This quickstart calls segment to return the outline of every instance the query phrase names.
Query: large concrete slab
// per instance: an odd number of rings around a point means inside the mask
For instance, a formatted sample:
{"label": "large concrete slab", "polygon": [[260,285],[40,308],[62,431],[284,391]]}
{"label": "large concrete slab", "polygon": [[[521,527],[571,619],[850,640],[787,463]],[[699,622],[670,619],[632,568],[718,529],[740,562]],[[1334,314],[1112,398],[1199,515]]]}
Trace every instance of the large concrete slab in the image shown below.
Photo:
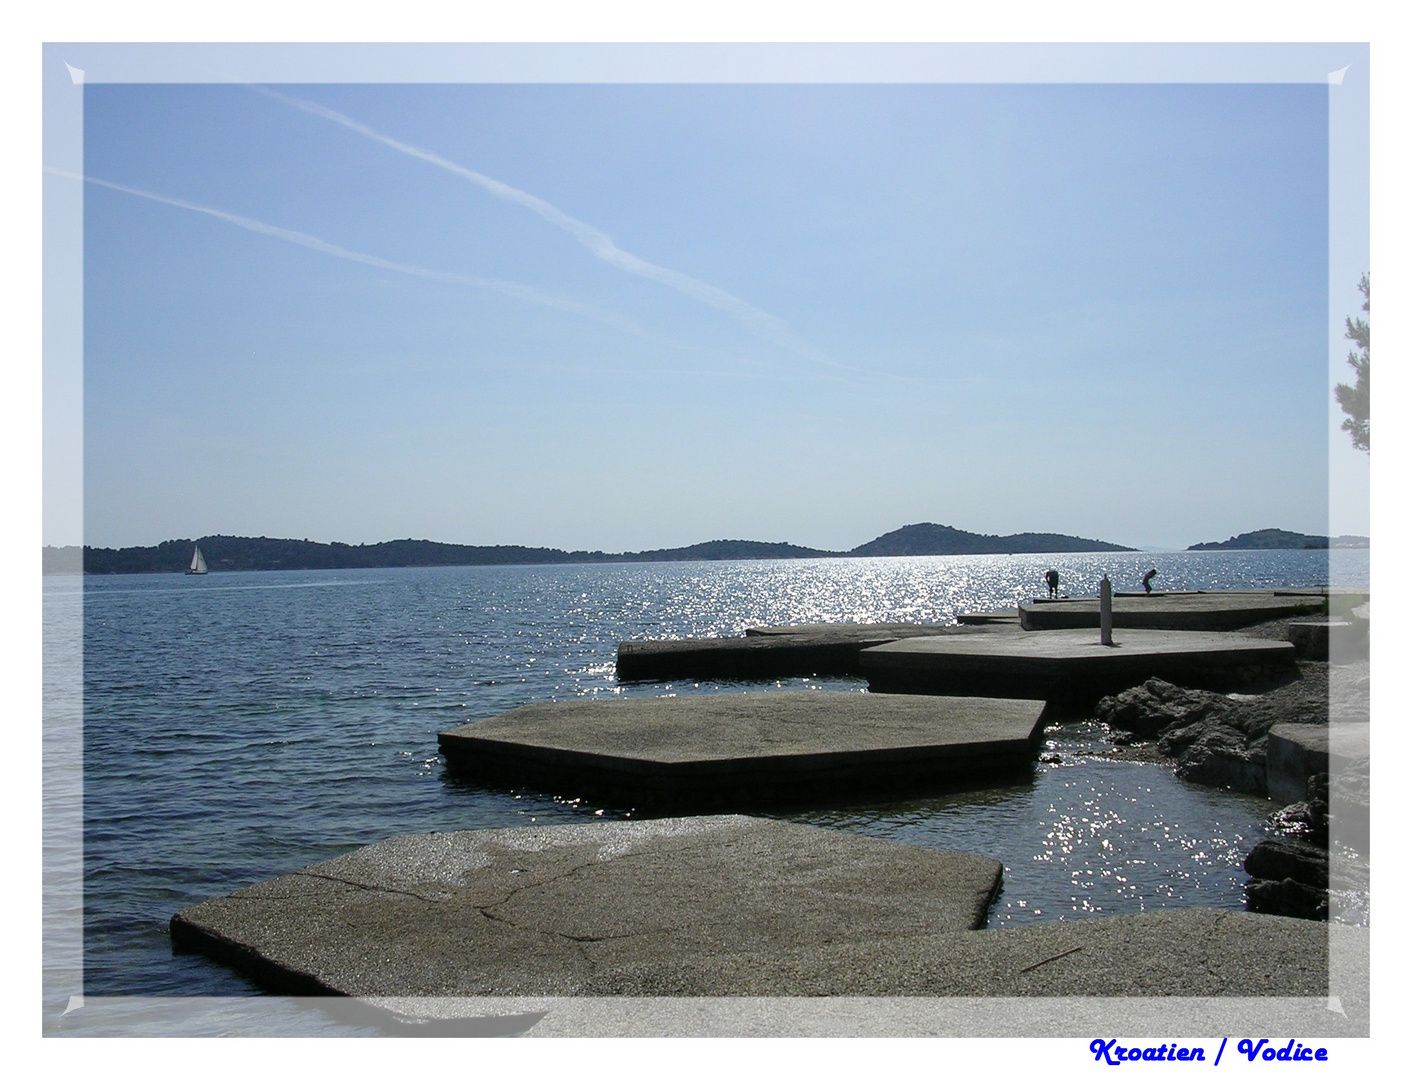
{"label": "large concrete slab", "polygon": [[400,1007],[414,1013],[413,998],[463,998],[481,995],[726,996],[1008,996],[1309,997],[1328,993],[1328,926],[1276,917],[1196,909],[1074,921],[1004,931],[977,931],[999,879],[1000,865],[988,858],[938,851],[781,822],[728,816],[398,837],[186,909],[171,920],[173,946],[205,953],[280,991],[402,1000]]}
{"label": "large concrete slab", "polygon": [[1140,630],[1116,631],[1114,647],[1100,645],[1097,629],[910,639],[871,648],[861,654],[863,670],[873,690],[890,693],[965,694],[1085,702],[1135,686],[1155,676],[1179,685],[1222,690],[1235,689],[1272,673],[1296,669],[1295,649],[1290,643],[1223,633]]}
{"label": "large concrete slab", "polygon": [[[1155,592],[1151,595],[1123,593],[1116,594],[1113,601],[1113,625],[1118,628],[1201,631],[1215,631],[1235,629],[1271,620],[1325,611],[1328,599],[1321,590],[1222,590],[1207,592]],[[1020,606],[1020,622],[1025,630],[1051,630],[1099,627],[1098,598],[1050,600],[1036,599]]]}
{"label": "large concrete slab", "polygon": [[860,649],[908,637],[953,632],[958,628],[925,624],[803,624],[795,626],[758,627],[747,629],[744,637],[631,641],[619,643],[616,674],[622,682],[682,679],[713,679],[742,680],[810,676],[856,675],[859,671],[858,656]]}
{"label": "large concrete slab", "polygon": [[1001,864],[990,858],[928,849],[791,823],[743,817],[706,817],[395,837],[287,876],[185,909],[172,919],[173,946],[200,950],[283,992],[363,995],[634,992],[725,955],[736,957],[733,980],[743,987],[757,982],[749,970],[779,953],[980,927],[1001,879]]}
{"label": "large concrete slab", "polygon": [[900,794],[999,771],[1028,769],[1041,733],[1041,705],[1035,701],[803,691],[536,703],[438,735],[440,749],[453,771],[513,786],[528,785],[566,797],[588,796],[637,807],[740,808],[869,793]]}
{"label": "large concrete slab", "polygon": [[956,616],[958,624],[963,626],[980,627],[1007,627],[1020,628],[1020,616],[1018,608],[1013,609],[1000,609],[982,612],[971,612],[961,613]]}

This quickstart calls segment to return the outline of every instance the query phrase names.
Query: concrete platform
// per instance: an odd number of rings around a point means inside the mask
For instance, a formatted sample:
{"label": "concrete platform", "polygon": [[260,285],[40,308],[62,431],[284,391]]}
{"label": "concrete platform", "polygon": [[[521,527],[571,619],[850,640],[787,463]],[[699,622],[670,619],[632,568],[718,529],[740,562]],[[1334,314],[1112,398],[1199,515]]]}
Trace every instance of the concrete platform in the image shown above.
{"label": "concrete platform", "polygon": [[[1118,592],[1113,599],[1114,628],[1202,631],[1232,630],[1266,621],[1322,612],[1327,609],[1327,598],[1322,590],[1224,590],[1208,592],[1155,592],[1151,595]],[[1052,630],[1099,627],[1098,601],[1096,597],[1050,601],[1038,599],[1020,605],[1020,623],[1025,630]]]}
{"label": "concrete platform", "polygon": [[177,913],[170,924],[174,949],[199,951],[282,993],[432,1000],[487,995],[700,996],[976,995],[1301,997],[1328,994],[1328,926],[1274,917],[1196,909],[1077,921],[1001,931],[978,931],[1000,879],[1000,864],[988,858],[933,850],[777,821],[726,816],[397,837]]}
{"label": "concrete platform", "polygon": [[969,612],[956,615],[957,623],[964,626],[1005,626],[1019,628],[1020,624],[1020,617],[1018,609],[1003,609],[994,611],[980,612]]}
{"label": "concrete platform", "polygon": [[617,677],[621,682],[710,679],[743,680],[809,676],[859,675],[858,655],[861,649],[909,637],[958,632],[955,626],[920,624],[809,624],[805,625],[749,628],[743,637],[620,642],[617,655]]}
{"label": "concrete platform", "polygon": [[1305,800],[1308,777],[1368,762],[1369,755],[1369,723],[1339,723],[1335,724],[1277,724],[1270,729],[1267,737],[1266,760],[1267,792],[1278,803],[1287,804]]}
{"label": "concrete platform", "polygon": [[830,638],[840,640],[858,640],[865,638],[885,637],[893,640],[911,637],[946,633],[955,629],[950,625],[914,623],[813,623],[809,624],[788,624],[750,627],[745,630],[745,637],[793,637]]}
{"label": "concrete platform", "polygon": [[1291,643],[1228,634],[1145,630],[1115,631],[1113,648],[1100,645],[1097,629],[903,640],[865,650],[860,657],[872,691],[891,693],[984,695],[1083,703],[1135,686],[1154,676],[1180,685],[1215,690],[1234,690],[1266,676],[1296,668],[1295,648]]}
{"label": "concrete platform", "polygon": [[438,735],[439,746],[451,771],[510,786],[526,785],[567,797],[591,797],[621,806],[736,809],[865,794],[904,794],[1001,772],[1028,770],[1042,732],[1040,703],[983,698],[952,698],[804,691],[537,703]]}
{"label": "concrete platform", "polygon": [[640,969],[639,983],[728,954],[740,956],[738,978],[771,952],[980,927],[1001,879],[1001,863],[985,857],[938,851],[802,825],[743,817],[707,817],[394,837],[302,871],[185,909],[171,920],[174,947],[200,950],[284,992],[368,995],[425,994],[594,993],[605,971]]}

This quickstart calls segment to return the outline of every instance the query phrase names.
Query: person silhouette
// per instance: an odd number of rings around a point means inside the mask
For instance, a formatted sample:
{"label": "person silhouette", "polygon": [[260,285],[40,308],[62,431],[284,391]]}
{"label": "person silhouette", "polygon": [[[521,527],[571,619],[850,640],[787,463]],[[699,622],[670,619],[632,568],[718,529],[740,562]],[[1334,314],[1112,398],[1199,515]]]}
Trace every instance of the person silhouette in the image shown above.
{"label": "person silhouette", "polygon": [[1054,569],[1048,569],[1044,576],[1047,587],[1049,598],[1057,598],[1060,578],[1059,573]]}
{"label": "person silhouette", "polygon": [[1143,587],[1147,595],[1150,595],[1152,591],[1151,584],[1152,579],[1157,575],[1157,570],[1153,568],[1143,575],[1142,582]]}

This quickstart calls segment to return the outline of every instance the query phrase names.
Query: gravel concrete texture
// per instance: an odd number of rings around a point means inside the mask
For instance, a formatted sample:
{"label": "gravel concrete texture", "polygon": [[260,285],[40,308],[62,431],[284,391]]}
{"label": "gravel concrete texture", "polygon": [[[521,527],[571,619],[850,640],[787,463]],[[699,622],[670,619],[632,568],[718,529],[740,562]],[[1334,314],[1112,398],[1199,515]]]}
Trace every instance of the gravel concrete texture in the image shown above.
{"label": "gravel concrete texture", "polygon": [[438,735],[439,747],[452,771],[512,786],[531,786],[566,797],[598,797],[626,806],[740,808],[866,792],[893,794],[1031,766],[1042,731],[1042,703],[1031,701],[814,691],[738,693],[533,704]]}
{"label": "gravel concrete texture", "polygon": [[285,992],[374,996],[403,995],[651,993],[656,983],[694,985],[702,978],[789,994],[795,963],[780,958],[981,926],[1001,878],[1001,863],[986,857],[927,849],[835,831],[765,819],[723,816],[398,836],[281,878],[185,909],[172,919],[173,947],[199,950]]}
{"label": "gravel concrete texture", "polygon": [[624,993],[644,984],[648,993],[668,995],[787,994],[827,996],[831,994],[961,996],[1314,996],[1328,993],[1328,934],[1326,924],[1239,912],[1189,908],[1127,916],[1100,917],[1014,929],[922,934],[907,940],[851,941],[829,949],[792,949],[767,966],[748,966],[731,956],[715,956],[685,969],[634,967],[602,975],[596,993]]}
{"label": "gravel concrete texture", "polygon": [[199,950],[280,991],[369,997],[562,996],[1024,996],[1305,997],[1329,993],[1328,928],[1319,924],[1240,912],[1187,909],[979,932],[1001,871],[996,861],[771,820],[717,816],[396,837],[290,875],[185,909],[171,920],[174,947]]}
{"label": "gravel concrete texture", "polygon": [[888,693],[975,694],[1020,698],[1093,701],[1157,677],[1179,685],[1229,691],[1274,674],[1297,670],[1296,655],[1293,644],[1228,633],[1124,629],[1115,633],[1113,647],[1100,644],[1096,628],[1031,633],[915,638],[869,648],[860,655],[871,689]]}

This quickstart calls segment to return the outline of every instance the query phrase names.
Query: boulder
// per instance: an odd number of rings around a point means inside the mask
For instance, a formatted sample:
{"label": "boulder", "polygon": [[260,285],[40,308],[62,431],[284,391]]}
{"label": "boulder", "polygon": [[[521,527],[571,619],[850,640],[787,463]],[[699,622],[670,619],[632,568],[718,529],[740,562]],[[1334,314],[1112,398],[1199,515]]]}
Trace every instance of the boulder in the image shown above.
{"label": "boulder", "polygon": [[1159,750],[1177,759],[1176,774],[1183,779],[1204,785],[1220,787],[1256,795],[1264,795],[1266,790],[1265,738],[1261,737],[1250,742],[1245,732],[1238,727],[1214,718],[1179,730],[1181,749],[1175,749],[1179,740],[1168,743],[1167,737],[1159,742]]}
{"label": "boulder", "polygon": [[1207,691],[1186,689],[1157,678],[1150,678],[1144,684],[1100,700],[1094,716],[1102,722],[1142,738],[1155,738],[1171,727],[1180,727],[1229,711],[1229,701],[1223,695]]}
{"label": "boulder", "polygon": [[1296,839],[1274,838],[1261,841],[1246,858],[1244,868],[1252,879],[1246,886],[1246,909],[1257,913],[1316,920],[1328,920],[1329,857],[1326,848]]}
{"label": "boulder", "polygon": [[1286,838],[1273,838],[1260,841],[1246,858],[1244,868],[1253,878],[1277,881],[1291,879],[1301,884],[1322,890],[1328,887],[1328,850],[1313,844]]}
{"label": "boulder", "polygon": [[1329,808],[1328,806],[1329,778],[1328,773],[1318,773],[1308,777],[1305,799],[1286,806],[1271,815],[1271,824],[1282,832],[1303,838],[1327,851],[1328,842]]}
{"label": "boulder", "polygon": [[1326,890],[1316,889],[1291,879],[1277,881],[1254,879],[1246,885],[1246,905],[1249,912],[1313,920],[1328,921],[1328,896]]}

